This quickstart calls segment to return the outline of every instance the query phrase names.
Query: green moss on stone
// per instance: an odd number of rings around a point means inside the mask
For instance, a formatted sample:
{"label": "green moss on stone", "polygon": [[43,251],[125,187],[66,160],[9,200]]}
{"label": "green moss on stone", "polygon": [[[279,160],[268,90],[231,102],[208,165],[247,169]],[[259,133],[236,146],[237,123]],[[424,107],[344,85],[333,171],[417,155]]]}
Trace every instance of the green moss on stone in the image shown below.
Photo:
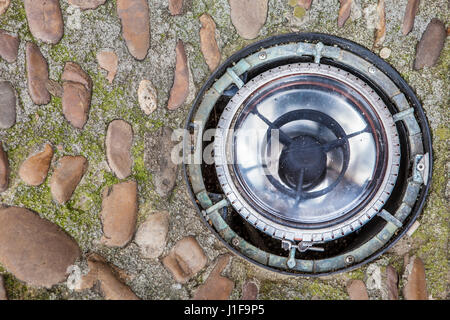
{"label": "green moss on stone", "polygon": [[[70,45],[65,44],[65,41],[61,41],[57,44],[52,46],[49,52],[51,59],[57,63],[64,64],[65,62],[72,61],[76,62],[77,61],[76,56],[73,51],[72,49],[71,51]],[[66,35],[63,37],[67,37]]]}
{"label": "green moss on stone", "polygon": [[298,2],[298,0],[289,0],[288,3],[288,5],[292,7],[296,7]]}
{"label": "green moss on stone", "polygon": [[5,287],[9,300],[50,300],[50,293],[45,289],[38,289],[28,286],[14,277],[14,276],[8,273],[6,273],[3,275],[5,283]]}
{"label": "green moss on stone", "polygon": [[295,17],[300,19],[306,14],[306,10],[303,7],[297,6],[294,9],[293,14]]}

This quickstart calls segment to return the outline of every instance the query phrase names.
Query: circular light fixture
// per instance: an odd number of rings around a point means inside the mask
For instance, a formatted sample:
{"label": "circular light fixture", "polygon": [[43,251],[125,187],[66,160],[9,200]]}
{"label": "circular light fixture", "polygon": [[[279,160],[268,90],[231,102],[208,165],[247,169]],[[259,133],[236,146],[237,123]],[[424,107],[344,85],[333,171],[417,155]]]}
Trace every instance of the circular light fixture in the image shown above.
{"label": "circular light fixture", "polygon": [[315,276],[352,269],[372,260],[384,252],[403,235],[421,211],[430,184],[431,170],[431,144],[429,128],[419,101],[410,88],[394,69],[370,51],[350,41],[330,35],[308,33],[277,36],[256,43],[231,56],[206,82],[194,103],[187,122],[184,151],[185,177],[193,199],[206,224],[231,250],[257,265],[284,273]]}

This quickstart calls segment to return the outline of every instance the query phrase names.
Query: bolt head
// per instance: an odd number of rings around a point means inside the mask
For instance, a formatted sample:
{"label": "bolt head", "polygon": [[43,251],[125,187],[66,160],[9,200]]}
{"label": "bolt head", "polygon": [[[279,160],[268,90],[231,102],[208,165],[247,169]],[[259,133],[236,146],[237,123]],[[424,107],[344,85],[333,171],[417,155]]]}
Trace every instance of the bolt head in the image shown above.
{"label": "bolt head", "polygon": [[353,256],[349,255],[345,258],[345,262],[348,264],[354,263],[355,259]]}
{"label": "bolt head", "polygon": [[287,266],[292,269],[293,268],[295,267],[296,263],[295,259],[289,259],[287,262]]}
{"label": "bolt head", "polygon": [[260,52],[259,55],[259,59],[264,60],[267,58],[267,53],[265,52]]}

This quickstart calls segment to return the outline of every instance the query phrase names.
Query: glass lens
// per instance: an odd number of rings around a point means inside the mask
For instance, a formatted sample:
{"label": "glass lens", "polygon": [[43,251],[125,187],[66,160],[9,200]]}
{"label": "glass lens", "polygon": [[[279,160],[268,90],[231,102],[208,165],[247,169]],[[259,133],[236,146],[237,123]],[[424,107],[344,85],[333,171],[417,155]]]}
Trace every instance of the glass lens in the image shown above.
{"label": "glass lens", "polygon": [[320,75],[299,74],[287,76],[270,82],[259,89],[243,103],[234,120],[234,132],[228,146],[233,158],[232,171],[250,204],[266,216],[296,223],[309,224],[330,222],[349,214],[362,203],[376,187],[376,176],[384,162],[384,155],[381,132],[381,125],[368,102],[363,96],[347,85],[335,79]]}

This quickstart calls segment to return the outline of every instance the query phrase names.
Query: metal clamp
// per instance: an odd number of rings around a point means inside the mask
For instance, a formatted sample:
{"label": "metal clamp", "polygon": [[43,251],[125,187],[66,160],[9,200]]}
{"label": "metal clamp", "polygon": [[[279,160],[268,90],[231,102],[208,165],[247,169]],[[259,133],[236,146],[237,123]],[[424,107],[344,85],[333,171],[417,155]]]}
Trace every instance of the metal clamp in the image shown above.
{"label": "metal clamp", "polygon": [[215,204],[211,206],[205,210],[205,214],[208,215],[217,210],[219,210],[224,207],[228,206],[230,204],[228,200],[225,198]]}
{"label": "metal clamp", "polygon": [[226,73],[230,76],[232,80],[236,85],[238,88],[242,88],[244,85],[244,83],[240,77],[236,74],[232,68],[227,68]]}
{"label": "metal clamp", "polygon": [[314,62],[318,64],[320,63],[320,60],[322,56],[322,51],[324,47],[324,44],[320,42],[316,44],[315,49],[314,58]]}
{"label": "metal clamp", "polygon": [[403,120],[407,117],[414,114],[414,108],[409,108],[405,110],[400,112],[393,115],[393,118],[394,122],[401,121],[399,120]]}
{"label": "metal clamp", "polygon": [[290,241],[286,240],[282,240],[282,248],[287,251],[291,251],[289,253],[289,257],[287,262],[287,266],[291,269],[295,267],[296,264],[295,255],[297,249],[300,252],[305,252],[308,250],[322,252],[324,251],[324,248],[320,247],[313,247],[314,242],[305,241],[301,241],[297,244],[295,244]]}
{"label": "metal clamp", "polygon": [[413,181],[417,183],[423,184],[427,184],[428,180],[429,156],[427,152],[425,155],[416,155],[414,159],[413,170]]}

